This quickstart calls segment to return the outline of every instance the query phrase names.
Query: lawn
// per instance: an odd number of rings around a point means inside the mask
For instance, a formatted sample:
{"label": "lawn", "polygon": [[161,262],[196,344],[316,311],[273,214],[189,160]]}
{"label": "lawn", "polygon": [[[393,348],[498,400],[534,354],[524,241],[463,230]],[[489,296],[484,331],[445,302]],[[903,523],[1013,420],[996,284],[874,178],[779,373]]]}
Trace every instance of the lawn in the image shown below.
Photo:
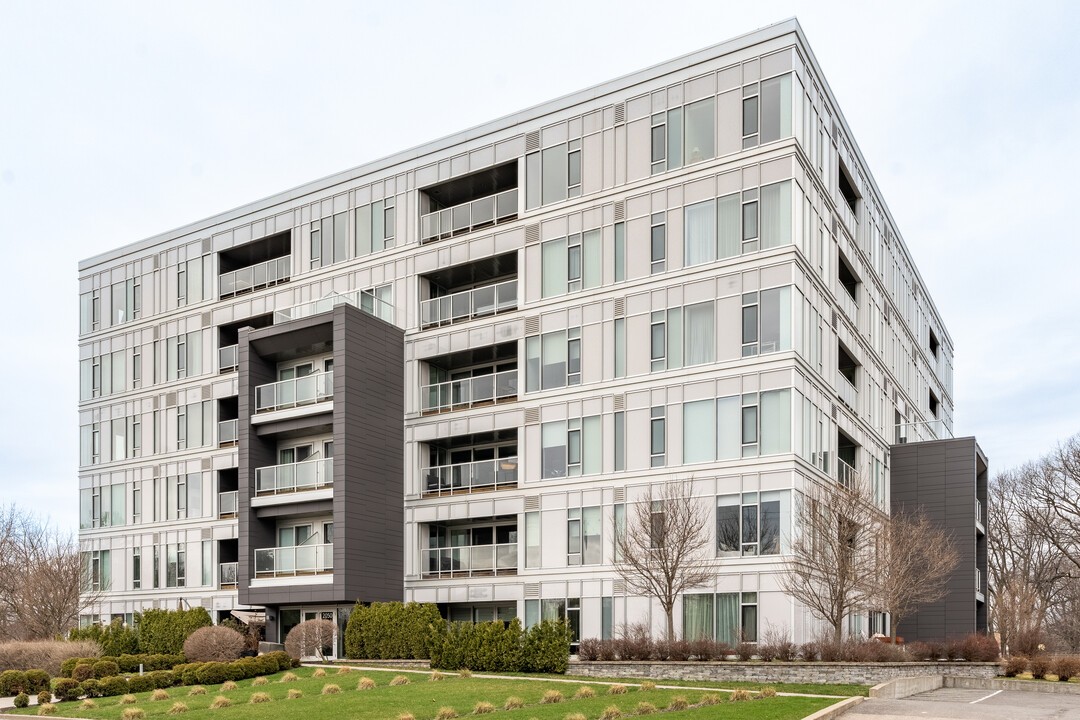
{"label": "lawn", "polygon": [[[151,701],[149,693],[138,694],[135,705],[120,706],[118,697],[95,699],[95,709],[80,709],[81,701],[57,704],[57,716],[87,718],[94,720],[120,720],[124,708],[135,707],[145,711],[147,720],[168,714],[174,702],[184,702],[188,708],[184,720],[332,720],[396,720],[400,714],[410,713],[418,720],[432,720],[441,708],[450,707],[460,716],[471,714],[479,701],[492,703],[500,720],[563,720],[570,713],[581,713],[589,720],[596,720],[606,708],[615,704],[625,716],[636,713],[638,702],[646,701],[662,711],[678,696],[693,704],[700,702],[706,690],[657,690],[644,692],[632,687],[623,695],[607,695],[607,686],[590,685],[597,697],[573,700],[579,684],[538,680],[445,677],[442,681],[432,682],[427,674],[401,673],[410,679],[409,685],[390,686],[390,681],[400,673],[383,671],[355,671],[340,676],[330,669],[326,677],[313,677],[314,669],[302,668],[294,671],[301,679],[286,683],[277,682],[283,673],[269,676],[270,684],[252,688],[253,679],[239,682],[236,690],[221,692],[219,686],[207,686],[207,695],[188,696],[189,687],[169,688],[167,700]],[[825,698],[791,697],[765,698],[729,703],[729,694],[721,693],[722,704],[667,713],[664,718],[742,718],[768,720],[797,720],[837,701]],[[556,704],[540,704],[545,692],[557,689],[566,699]],[[230,699],[232,707],[211,710],[209,706],[219,694]],[[526,707],[502,711],[508,697],[520,697]],[[266,692],[272,699],[269,703],[249,704],[254,692]],[[356,690],[360,677],[368,677],[376,683],[374,690]],[[341,687],[342,694],[320,695],[324,685],[332,683]],[[285,698],[291,689],[301,690],[304,697],[289,700]],[[36,706],[15,713],[36,715]]]}
{"label": "lawn", "polygon": [[[865,685],[851,684],[789,683],[765,683],[745,681],[709,681],[666,679],[653,678],[652,681],[659,685],[700,688],[705,689],[723,689],[727,690],[746,689],[754,693],[765,687],[771,687],[782,693],[791,693],[848,697],[853,696],[861,696],[868,697],[870,687]],[[629,685],[638,685],[647,678],[602,678],[584,677],[576,678],[572,676],[552,674],[530,674],[529,677],[548,678],[554,679],[561,678],[586,681],[625,683]],[[511,673],[482,673],[486,675],[514,675]]]}

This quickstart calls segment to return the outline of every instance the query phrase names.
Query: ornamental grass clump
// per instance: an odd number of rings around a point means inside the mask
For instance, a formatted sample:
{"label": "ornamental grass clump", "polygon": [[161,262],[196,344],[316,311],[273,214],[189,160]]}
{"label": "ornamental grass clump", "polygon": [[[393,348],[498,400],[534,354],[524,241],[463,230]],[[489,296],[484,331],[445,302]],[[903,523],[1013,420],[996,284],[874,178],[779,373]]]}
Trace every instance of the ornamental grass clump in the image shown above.
{"label": "ornamental grass clump", "polygon": [[466,679],[471,678],[473,674],[469,668],[463,668],[458,671],[458,677]]}
{"label": "ornamental grass clump", "polygon": [[96,709],[97,705],[95,701],[91,699],[85,699],[80,703],[79,708],[80,711]]}
{"label": "ornamental grass clump", "polygon": [[677,711],[689,709],[689,704],[686,698],[682,696],[674,696],[666,709],[670,711]]}
{"label": "ornamental grass clump", "polygon": [[303,697],[303,694],[301,690],[294,688],[288,690],[287,699],[298,699]]}
{"label": "ornamental grass clump", "polygon": [[45,716],[52,715],[56,713],[56,706],[51,703],[46,703],[38,706],[37,715],[41,716]]}
{"label": "ornamental grass clump", "polygon": [[442,681],[445,677],[439,670],[433,670],[429,677],[429,681]]}
{"label": "ornamental grass clump", "polygon": [[161,701],[169,699],[169,695],[168,692],[162,689],[155,689],[151,695],[150,700],[153,701]]}
{"label": "ornamental grass clump", "polygon": [[576,699],[587,699],[595,697],[596,694],[592,687],[586,686],[581,686],[576,692],[573,698]]}
{"label": "ornamental grass clump", "polygon": [[327,675],[325,669],[321,668],[317,668],[312,675],[313,678],[324,677]]}
{"label": "ornamental grass clump", "polygon": [[376,685],[375,681],[370,678],[366,677],[362,677],[359,681],[357,686],[357,690],[369,690],[374,689]]}
{"label": "ornamental grass clump", "polygon": [[587,720],[586,716],[581,713],[570,713],[565,716],[563,720]]}
{"label": "ornamental grass clump", "polygon": [[353,669],[351,667],[343,666],[338,669],[337,674],[342,675],[353,673]]}
{"label": "ornamental grass clump", "polygon": [[738,702],[752,700],[753,698],[750,692],[744,689],[736,689],[731,693],[730,700],[732,702]]}
{"label": "ornamental grass clump", "polygon": [[563,701],[563,696],[560,691],[552,689],[545,692],[545,693],[541,700],[541,704],[555,704]]}
{"label": "ornamental grass clump", "polygon": [[410,713],[401,713],[397,716],[397,720],[416,720],[414,715]]}
{"label": "ornamental grass clump", "polygon": [[524,707],[524,702],[520,697],[512,696],[508,697],[504,704],[503,709],[506,710],[510,710],[519,709]]}
{"label": "ornamental grass clump", "polygon": [[224,696],[218,695],[212,702],[209,706],[210,709],[218,709],[230,707],[232,703],[230,699]]}
{"label": "ornamental grass clump", "polygon": [[480,701],[476,703],[473,712],[474,715],[486,714],[493,713],[495,709],[492,703],[484,701]]}
{"label": "ornamental grass clump", "polygon": [[173,715],[182,714],[188,712],[188,706],[183,702],[175,702],[172,706],[168,712],[168,714]]}
{"label": "ornamental grass clump", "polygon": [[131,707],[133,708],[125,708],[121,716],[122,720],[144,720],[146,714],[143,709]]}
{"label": "ornamental grass clump", "polygon": [[652,691],[656,690],[656,683],[650,680],[646,680],[641,683],[640,688],[639,688],[641,692],[645,692]]}
{"label": "ornamental grass clump", "polygon": [[637,704],[635,713],[639,715],[643,715],[654,714],[657,710],[656,706],[648,702],[642,701]]}
{"label": "ornamental grass clump", "polygon": [[446,706],[439,708],[435,716],[435,720],[453,720],[458,717],[457,712],[451,707]]}
{"label": "ornamental grass clump", "polygon": [[622,713],[619,707],[615,705],[611,705],[604,709],[600,716],[600,720],[617,720],[622,717]]}
{"label": "ornamental grass clump", "polygon": [[771,686],[767,686],[762,688],[759,692],[759,697],[764,698],[772,698],[777,697],[777,689]]}
{"label": "ornamental grass clump", "polygon": [[252,694],[249,701],[250,704],[258,704],[268,702],[272,700],[271,696],[267,693],[263,692],[257,692]]}
{"label": "ornamental grass clump", "polygon": [[722,700],[721,696],[716,693],[704,693],[698,703],[703,706],[710,706],[719,704]]}
{"label": "ornamental grass clump", "polygon": [[280,678],[279,682],[282,683],[294,682],[300,679],[295,673],[291,672],[287,672]]}
{"label": "ornamental grass clump", "polygon": [[411,682],[407,676],[398,675],[393,678],[389,684],[392,686],[398,686],[407,685]]}
{"label": "ornamental grass clump", "polygon": [[627,690],[626,686],[622,684],[612,684],[608,690],[608,695],[619,695],[626,694]]}
{"label": "ornamental grass clump", "polygon": [[187,692],[188,696],[198,696],[207,694],[206,687],[199,685],[191,687],[188,693]]}
{"label": "ornamental grass clump", "polygon": [[221,687],[221,691],[230,691],[237,690],[239,686],[235,681],[230,680],[223,683]]}
{"label": "ornamental grass clump", "polygon": [[269,680],[263,676],[259,676],[254,679],[252,683],[252,687],[260,686],[264,686],[269,684]]}
{"label": "ornamental grass clump", "polygon": [[131,705],[135,703],[136,699],[134,695],[130,694],[124,694],[118,702],[118,705]]}
{"label": "ornamental grass clump", "polygon": [[326,695],[340,694],[342,691],[339,685],[329,683],[324,685],[321,694]]}

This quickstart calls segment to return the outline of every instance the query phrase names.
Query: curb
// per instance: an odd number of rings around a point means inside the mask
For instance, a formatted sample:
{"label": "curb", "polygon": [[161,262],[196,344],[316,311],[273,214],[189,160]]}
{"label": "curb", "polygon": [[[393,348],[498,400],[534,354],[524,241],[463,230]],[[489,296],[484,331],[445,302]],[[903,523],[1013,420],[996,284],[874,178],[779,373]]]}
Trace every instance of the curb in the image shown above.
{"label": "curb", "polygon": [[803,718],[803,720],[828,720],[836,718],[862,703],[866,698],[859,696],[854,696],[832,705]]}
{"label": "curb", "polygon": [[933,675],[931,676],[919,676],[893,679],[874,686],[869,691],[869,698],[900,699],[924,692],[929,692],[944,687],[944,680],[942,675]]}
{"label": "curb", "polygon": [[1080,695],[1080,685],[1073,683],[1064,683],[1043,681],[1004,679],[984,679],[960,677],[944,677],[944,687],[952,688],[971,689],[1002,690],[1047,694]]}

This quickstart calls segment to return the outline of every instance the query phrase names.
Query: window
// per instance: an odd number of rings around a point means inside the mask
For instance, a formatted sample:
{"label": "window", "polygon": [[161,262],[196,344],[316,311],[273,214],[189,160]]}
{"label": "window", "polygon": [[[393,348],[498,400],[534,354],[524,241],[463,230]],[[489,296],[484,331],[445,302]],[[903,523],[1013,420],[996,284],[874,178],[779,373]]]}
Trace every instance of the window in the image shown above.
{"label": "window", "polygon": [[154,589],[158,589],[160,586],[160,579],[161,575],[160,568],[161,558],[159,545],[153,545],[153,564],[152,566],[153,580],[152,584]]}
{"label": "window", "polygon": [[568,598],[564,599],[525,600],[525,628],[529,628],[541,621],[556,621],[565,619],[569,625],[572,635],[571,653],[576,652],[577,643],[580,638],[580,598]]}
{"label": "window", "polygon": [[625,318],[616,318],[614,321],[614,372],[616,378],[621,378],[626,376],[626,343]]}
{"label": "window", "polygon": [[650,432],[650,467],[661,467],[665,465],[666,441],[665,409],[662,405],[651,409]]}
{"label": "window", "polygon": [[717,555],[731,557],[781,554],[781,539],[790,533],[790,490],[757,493],[753,492],[721,496],[717,498],[716,527]]}
{"label": "window", "polygon": [[317,268],[347,259],[348,237],[348,215],[345,211],[312,223],[310,227],[310,242],[311,268]]}
{"label": "window", "polygon": [[654,274],[662,272],[666,269],[666,214],[662,212],[651,215],[651,273]]}
{"label": "window", "polygon": [[743,148],[746,149],[792,136],[792,103],[791,74],[785,74],[743,87]]}
{"label": "window", "polygon": [[142,505],[142,496],[141,481],[138,481],[132,485],[132,520],[133,524],[137,524],[141,523]]}
{"label": "window", "polygon": [[714,201],[709,200],[684,207],[684,266],[691,266],[714,261],[717,257],[716,224],[718,218],[714,206]]}
{"label": "window", "polygon": [[689,641],[701,640],[705,639],[710,640],[714,638],[714,594],[688,594],[683,596],[683,637]]}
{"label": "window", "polygon": [[597,565],[602,563],[602,548],[601,541],[602,519],[602,509],[599,505],[594,507],[568,509],[567,532],[568,553],[567,564],[571,566],[584,565]]}
{"label": "window", "polygon": [[791,452],[791,389],[785,388],[777,390],[689,402],[683,403],[683,459],[686,464]]}
{"label": "window", "polygon": [[166,509],[165,520],[171,520],[197,518],[202,516],[202,473],[192,473],[185,475],[166,477]]}
{"label": "window", "polygon": [[602,425],[600,415],[583,418],[545,423],[541,427],[542,450],[541,460],[542,466],[542,478],[572,477],[599,473],[602,469]]}
{"label": "window", "polygon": [[384,200],[356,208],[355,213],[356,238],[355,249],[355,256],[360,257],[375,252],[394,247],[395,243],[395,197],[389,197]]}
{"label": "window", "polygon": [[80,294],[80,334],[86,334],[100,329],[100,308],[99,291],[93,291]]}
{"label": "window", "polygon": [[87,400],[123,392],[127,389],[126,384],[126,351],[121,350],[85,359],[80,362],[80,400]]}
{"label": "window", "polygon": [[210,254],[179,263],[176,267],[177,279],[177,306],[181,307],[212,299],[213,295],[212,262]]}
{"label": "window", "polygon": [[91,591],[107,591],[111,589],[111,550],[95,550],[81,553],[83,569],[84,588]]}
{"label": "window", "polygon": [[542,205],[562,201],[568,197],[567,178],[569,173],[568,154],[568,146],[564,144],[542,150],[541,154],[542,190]]}
{"label": "window", "polygon": [[613,597],[601,597],[601,640],[611,640],[613,637]]}
{"label": "window", "polygon": [[136,547],[132,549],[132,589],[141,589],[141,548]]}
{"label": "window", "polygon": [[741,640],[745,642],[757,642],[757,592],[741,592]]}
{"label": "window", "polygon": [[625,503],[619,503],[614,506],[613,518],[614,524],[614,542],[613,555],[616,562],[621,561],[622,557],[622,553],[620,549],[620,542],[625,534]]}
{"label": "window", "polygon": [[141,309],[141,282],[136,278],[112,284],[111,289],[111,311],[110,324],[114,326],[133,321],[139,317]]}
{"label": "window", "polygon": [[540,567],[541,557],[540,512],[526,512],[525,517],[525,568],[536,568]]}
{"label": "window", "polygon": [[568,142],[531,153],[526,156],[526,208],[530,209],[579,196],[581,192],[582,167],[581,162],[581,139],[575,139]]}
{"label": "window", "polygon": [[[195,331],[154,342],[154,352],[155,382],[169,381],[196,376],[202,373],[202,331]],[[164,353],[164,363],[160,360]]]}
{"label": "window", "polygon": [[203,401],[177,407],[177,449],[182,450],[207,446],[212,444],[214,427],[213,418],[213,401]]}
{"label": "window", "polygon": [[939,417],[939,412],[940,404],[937,397],[933,391],[929,391],[928,409],[931,416],[935,419]]}
{"label": "window", "polygon": [[650,336],[651,358],[651,369],[655,371],[709,363],[715,361],[715,325],[713,300],[689,306],[653,312],[651,316]]}
{"label": "window", "polygon": [[526,338],[526,392],[545,390],[580,384],[581,380],[581,351],[580,328],[573,328],[563,331],[556,331]]}
{"label": "window", "polygon": [[747,357],[791,349],[791,290],[789,286],[756,292],[744,293],[742,297],[743,306],[742,311],[742,356]]}
{"label": "window", "polygon": [[938,358],[938,353],[940,345],[938,340],[935,334],[931,328],[929,331],[929,349],[932,356],[936,359]]}
{"label": "window", "polygon": [[545,298],[600,286],[602,279],[602,243],[600,230],[592,230],[585,233],[547,241],[542,246],[542,293]]}
{"label": "window", "polygon": [[80,466],[88,466],[101,462],[100,422],[80,426]]}
{"label": "window", "polygon": [[625,412],[616,412],[614,415],[614,471],[620,472],[625,470]]}
{"label": "window", "polygon": [[614,225],[614,276],[615,282],[621,282],[625,280],[625,224],[621,222]]}
{"label": "window", "polygon": [[716,441],[716,416],[713,399],[683,403],[683,462],[687,464],[714,461],[716,457],[715,445]]}
{"label": "window", "polygon": [[213,577],[212,552],[212,542],[209,540],[203,540],[201,544],[202,553],[201,554],[201,584],[204,586],[211,586],[214,584]]}
{"label": "window", "polygon": [[186,587],[186,545],[182,543],[179,544],[168,544],[166,547],[166,587],[171,588]]}
{"label": "window", "polygon": [[650,513],[650,549],[657,549],[663,547],[666,534],[665,529],[665,523],[666,517],[663,506],[663,501],[655,500],[651,502]]}
{"label": "window", "polygon": [[715,99],[710,97],[686,105],[653,115],[651,129],[651,157],[653,174],[675,169],[684,165],[715,158]]}

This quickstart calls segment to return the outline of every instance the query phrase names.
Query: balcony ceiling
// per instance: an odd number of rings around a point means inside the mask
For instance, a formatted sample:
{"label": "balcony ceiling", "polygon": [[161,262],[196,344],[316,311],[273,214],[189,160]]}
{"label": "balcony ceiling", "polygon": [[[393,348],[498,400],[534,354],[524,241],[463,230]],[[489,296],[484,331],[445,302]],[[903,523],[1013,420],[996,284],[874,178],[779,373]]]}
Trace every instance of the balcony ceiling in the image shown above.
{"label": "balcony ceiling", "polygon": [[428,281],[450,293],[476,286],[492,284],[498,280],[508,280],[517,277],[517,251],[502,255],[440,269],[425,276]]}
{"label": "balcony ceiling", "polygon": [[428,187],[422,190],[427,196],[434,200],[437,205],[444,208],[457,205],[517,187],[517,160],[505,164],[486,169]]}

